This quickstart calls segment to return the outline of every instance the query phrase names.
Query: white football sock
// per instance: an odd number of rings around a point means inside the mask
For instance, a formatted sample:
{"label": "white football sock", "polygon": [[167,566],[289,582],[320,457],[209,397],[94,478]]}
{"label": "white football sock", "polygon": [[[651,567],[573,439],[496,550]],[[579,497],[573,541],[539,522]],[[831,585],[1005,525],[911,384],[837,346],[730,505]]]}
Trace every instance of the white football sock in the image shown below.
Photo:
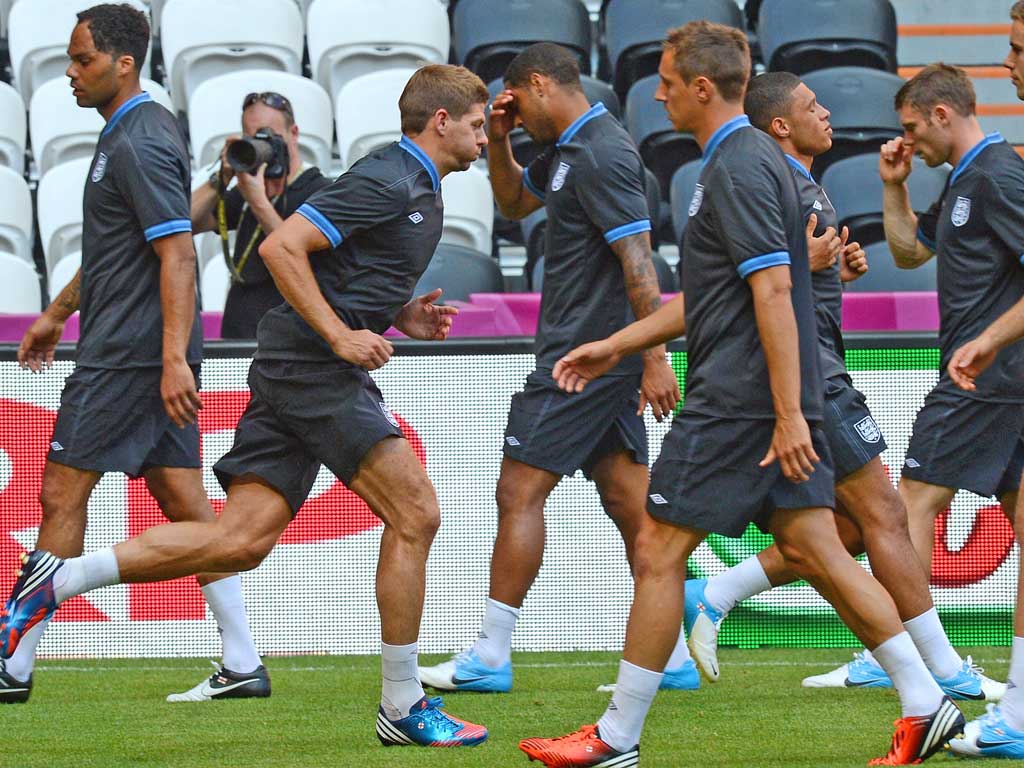
{"label": "white football sock", "polygon": [[951,645],[939,619],[936,609],[934,607],[924,613],[903,623],[929,670],[939,679],[947,679],[957,674],[963,666],[963,660]]}
{"label": "white football sock", "polygon": [[645,719],[659,687],[663,674],[642,668],[621,659],[615,690],[608,708],[597,724],[599,737],[618,752],[628,752],[638,745]]}
{"label": "white football sock", "polygon": [[397,720],[408,716],[412,707],[425,695],[418,678],[418,643],[396,646],[381,642],[382,679],[382,694],[381,703],[387,717],[392,720]]}
{"label": "white football sock", "polygon": [[21,639],[13,655],[5,661],[5,668],[8,674],[23,682],[28,680],[32,674],[34,667],[37,647],[51,619],[47,619],[32,627]]}
{"label": "white football sock", "polygon": [[518,609],[495,600],[489,597],[486,602],[485,613],[479,635],[473,647],[477,655],[486,666],[499,669],[511,660],[511,639],[519,613]]}
{"label": "white football sock", "polygon": [[682,667],[684,663],[691,659],[691,655],[687,645],[686,636],[684,628],[681,625],[678,639],[666,667],[666,671],[673,670],[677,670]]}
{"label": "white football sock", "polygon": [[202,593],[217,622],[222,641],[223,656],[222,661],[223,666],[232,671],[242,673],[253,672],[262,662],[255,647],[248,623],[240,576],[236,574],[202,586]]}
{"label": "white football sock", "polygon": [[1024,637],[1015,636],[1013,639],[1011,659],[1008,681],[1008,689],[999,704],[1000,709],[1007,724],[1012,728],[1019,731],[1024,731]]}
{"label": "white football sock", "polygon": [[943,697],[943,693],[926,667],[908,632],[902,632],[887,640],[872,650],[874,658],[889,676],[900,697],[903,717],[931,715],[939,708]]}
{"label": "white football sock", "polygon": [[54,575],[53,580],[56,600],[59,605],[70,598],[98,588],[119,583],[119,572],[116,557],[112,548],[108,548],[82,556],[66,560]]}
{"label": "white football sock", "polygon": [[747,598],[773,588],[757,556],[752,556],[721,573],[710,578],[705,587],[704,595],[706,603],[720,613],[728,613],[738,603]]}

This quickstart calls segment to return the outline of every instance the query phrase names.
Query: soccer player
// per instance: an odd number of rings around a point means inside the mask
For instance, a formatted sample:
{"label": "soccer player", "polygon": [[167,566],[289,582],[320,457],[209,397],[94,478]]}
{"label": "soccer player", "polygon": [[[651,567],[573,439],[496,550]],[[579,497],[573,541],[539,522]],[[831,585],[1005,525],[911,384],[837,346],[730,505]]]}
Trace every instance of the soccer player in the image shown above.
{"label": "soccer player", "polygon": [[886,666],[896,683],[903,709],[889,753],[871,764],[908,764],[929,757],[963,726],[963,715],[932,679],[900,620],[890,595],[844,550],[833,517],[833,479],[827,442],[822,431],[824,385],[813,308],[805,222],[793,176],[777,143],[751,125],[742,108],[751,63],[746,38],[742,31],[701,21],[670,31],[659,69],[658,93],[676,130],[691,132],[704,151],[703,169],[691,205],[682,263],[682,296],[609,338],[574,350],[559,361],[553,374],[568,391],[580,390],[626,355],[687,332],[689,362],[686,398],[653,468],[646,521],[634,549],[635,593],[615,695],[600,722],[558,739],[526,739],[519,748],[550,766],[636,766],[642,727],[678,633],[683,611],[682,593],[687,558],[710,531],[738,537],[752,520],[771,531],[791,568],[817,588]]}
{"label": "soccer player", "polygon": [[[984,135],[975,115],[975,93],[969,77],[961,69],[934,63],[909,80],[896,95],[896,106],[906,133],[881,147],[880,171],[884,184],[884,225],[889,246],[898,267],[913,269],[935,256],[939,259],[938,286],[942,374],[916,417],[898,489],[907,507],[911,534],[918,556],[930,574],[935,517],[948,506],[959,488],[998,498],[1008,516],[1015,509],[1024,461],[1024,347],[1017,345],[1003,351],[996,366],[969,393],[958,388],[950,378],[947,364],[956,348],[979,333],[1024,295],[1024,273],[1019,262],[1024,223],[1024,163],[998,133]],[[920,220],[911,209],[906,184],[915,153],[933,167],[947,162],[955,166],[942,196]],[[861,676],[881,676],[869,658],[851,664]],[[822,682],[841,685],[842,669],[819,677]]]}
{"label": "soccer player", "polygon": [[[25,334],[18,351],[19,362],[37,373],[50,364],[67,318],[80,309],[81,331],[75,370],[66,381],[42,479],[41,503],[43,514],[36,546],[63,558],[82,554],[90,493],[105,472],[119,471],[143,479],[168,520],[214,521],[216,517],[204,491],[200,469],[200,439],[196,422],[198,374],[202,353],[202,330],[196,305],[196,262],[189,217],[190,160],[174,116],[140,89],[139,73],[147,51],[150,30],[145,15],[130,6],[107,4],[79,12],[68,48],[70,85],[80,108],[95,108],[105,119],[84,193],[82,265],[80,271]],[[271,695],[270,680],[256,650],[248,626],[239,576],[228,569],[196,576],[221,632],[224,653],[221,670],[189,692],[168,696],[172,702]],[[42,621],[21,639],[17,651],[6,645],[0,652],[0,702],[24,702],[30,697],[35,651],[48,621]]]}
{"label": "soccer player", "polygon": [[287,303],[270,311],[260,324],[257,351],[248,377],[252,398],[237,427],[233,448],[213,468],[228,494],[222,514],[214,521],[158,526],[133,539],[86,557],[64,561],[43,550],[29,556],[7,606],[0,647],[14,647],[20,634],[68,597],[108,584],[163,580],[205,570],[216,572],[253,569],[265,558],[309,493],[322,463],[347,484],[384,521],[376,583],[382,630],[382,696],[376,722],[377,736],[384,745],[471,746],[486,740],[487,729],[453,718],[440,708],[441,699],[425,697],[417,677],[417,641],[424,597],[426,559],[440,520],[435,489],[367,371],[385,365],[394,348],[381,335],[391,324],[415,339],[445,339],[456,309],[435,306],[440,290],[409,300],[442,235],[443,210],[440,181],[449,172],[466,170],[487,143],[484,127],[488,91],[478,77],[462,67],[430,64],[414,73],[399,100],[403,138],[362,158],[330,186],[315,194],[264,241],[260,251]]}
{"label": "soccer player", "polygon": [[[809,172],[814,158],[832,148],[827,109],[816,101],[815,94],[793,74],[778,71],[752,79],[745,100],[745,110],[754,125],[772,137],[784,151],[796,183],[807,227],[818,336],[825,387],[824,430],[834,462],[836,478],[837,524],[846,526],[849,519],[856,527],[846,535],[855,545],[855,554],[866,548],[876,578],[892,596],[904,624],[932,674],[951,698],[998,698],[1005,686],[983,677],[970,660],[962,660],[947,639],[931,599],[926,574],[914,552],[909,533],[905,508],[879,457],[887,446],[859,391],[854,388],[845,365],[841,330],[842,282],[858,278],[857,266],[867,267],[859,244],[847,242],[848,230],[838,231],[838,219],[826,193]],[[709,580],[690,580],[686,586],[685,625],[697,662],[712,681],[718,677],[717,648],[718,627],[727,612],[740,600],[797,578],[787,567],[777,547],[773,546]],[[869,664],[877,673],[862,677],[857,674],[865,663],[850,664],[845,685],[892,686],[878,664]]]}
{"label": "soccer player", "polygon": [[[579,395],[561,392],[551,375],[556,360],[579,344],[610,335],[635,317],[645,317],[660,307],[660,293],[652,261],[643,165],[632,139],[601,103],[591,106],[582,90],[576,56],[557,44],[539,43],[526,48],[510,64],[505,75],[506,90],[495,99],[490,113],[488,162],[494,195],[504,215],[517,220],[544,206],[548,214],[544,284],[536,348],[537,367],[512,402],[505,433],[504,454],[497,490],[499,525],[491,563],[490,589],[479,637],[470,649],[435,667],[420,669],[422,682],[444,690],[505,691],[512,689],[511,637],[523,601],[540,568],[544,546],[544,502],[560,480],[580,469],[596,483],[605,510],[620,530],[629,558],[642,517],[648,482],[646,429],[641,415],[647,401],[660,421],[679,402],[678,382],[666,359],[664,346],[625,359],[593,388]],[[550,146],[525,170],[513,160],[508,134],[521,123],[537,143]],[[694,663],[686,657],[667,675],[666,686],[694,687],[700,683]]]}

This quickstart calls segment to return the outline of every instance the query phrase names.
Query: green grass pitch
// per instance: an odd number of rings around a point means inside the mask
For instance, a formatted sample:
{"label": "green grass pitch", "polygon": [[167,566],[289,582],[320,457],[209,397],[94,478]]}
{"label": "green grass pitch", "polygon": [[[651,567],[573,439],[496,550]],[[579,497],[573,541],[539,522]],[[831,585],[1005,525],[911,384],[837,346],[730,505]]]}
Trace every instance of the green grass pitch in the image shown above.
{"label": "green grass pitch", "polygon": [[[594,688],[614,680],[618,655],[606,653],[532,653],[515,655],[515,691],[509,695],[447,694],[446,705],[455,714],[490,727],[490,741],[474,749],[381,748],[372,729],[378,700],[379,660],[375,657],[285,657],[268,659],[274,693],[271,699],[171,705],[162,700],[167,693],[191,687],[212,669],[201,660],[93,660],[41,661],[36,672],[36,687],[29,705],[0,707],[0,765],[20,768],[154,766],[185,766],[189,768],[355,766],[359,768],[439,766],[501,768],[529,764],[515,746],[521,737],[561,734],[599,717],[609,697]],[[667,768],[735,766],[824,767],[862,766],[887,750],[899,702],[891,690],[806,690],[799,685],[803,676],[823,672],[851,658],[847,650],[726,650],[721,651],[722,681],[695,692],[663,692],[655,701],[642,744],[642,766]],[[1009,648],[967,649],[992,677],[1006,679]],[[930,760],[928,765],[971,765],[941,753]],[[962,707],[969,719],[984,712],[984,703],[968,702]],[[996,766],[1013,763],[990,760],[984,764]]]}

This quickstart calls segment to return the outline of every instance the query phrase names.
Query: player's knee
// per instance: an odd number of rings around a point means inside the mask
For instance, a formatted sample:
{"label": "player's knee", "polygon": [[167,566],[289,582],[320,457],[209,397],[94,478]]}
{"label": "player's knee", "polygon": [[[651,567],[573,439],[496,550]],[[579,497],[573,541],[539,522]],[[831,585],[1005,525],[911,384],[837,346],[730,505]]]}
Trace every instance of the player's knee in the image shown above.
{"label": "player's knee", "polygon": [[813,581],[824,571],[824,565],[820,553],[809,548],[793,542],[777,539],[776,543],[779,551],[785,561],[786,567],[802,579]]}
{"label": "player's knee", "polygon": [[649,580],[661,580],[678,575],[681,584],[684,577],[685,563],[680,561],[680,557],[671,549],[666,546],[659,536],[649,527],[638,533],[634,541],[632,551],[632,568],[634,581],[639,582]]}
{"label": "player's knee", "polygon": [[40,493],[39,500],[43,513],[43,517],[49,520],[56,520],[69,517],[79,517],[81,512],[75,500],[71,498],[59,487],[54,484],[44,482]]}
{"label": "player's knee", "polygon": [[429,548],[440,526],[440,512],[435,495],[431,492],[424,491],[411,500],[405,500],[400,514],[393,517],[394,521],[393,527],[396,533],[407,543],[412,546],[425,546]]}
{"label": "player's knee", "polygon": [[234,549],[230,566],[227,570],[240,571],[247,571],[258,567],[272,550],[276,539],[268,536],[253,536],[242,539]]}

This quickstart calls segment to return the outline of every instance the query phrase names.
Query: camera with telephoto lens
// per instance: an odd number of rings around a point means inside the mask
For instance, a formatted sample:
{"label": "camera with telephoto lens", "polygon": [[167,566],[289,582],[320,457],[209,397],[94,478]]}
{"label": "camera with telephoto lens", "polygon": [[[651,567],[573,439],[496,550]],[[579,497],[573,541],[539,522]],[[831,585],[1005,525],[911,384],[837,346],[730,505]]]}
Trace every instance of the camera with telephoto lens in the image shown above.
{"label": "camera with telephoto lens", "polygon": [[268,128],[261,128],[251,136],[244,136],[229,145],[226,154],[227,162],[235,172],[254,174],[262,164],[266,164],[264,176],[271,179],[285,177],[289,171],[289,154],[285,140]]}

